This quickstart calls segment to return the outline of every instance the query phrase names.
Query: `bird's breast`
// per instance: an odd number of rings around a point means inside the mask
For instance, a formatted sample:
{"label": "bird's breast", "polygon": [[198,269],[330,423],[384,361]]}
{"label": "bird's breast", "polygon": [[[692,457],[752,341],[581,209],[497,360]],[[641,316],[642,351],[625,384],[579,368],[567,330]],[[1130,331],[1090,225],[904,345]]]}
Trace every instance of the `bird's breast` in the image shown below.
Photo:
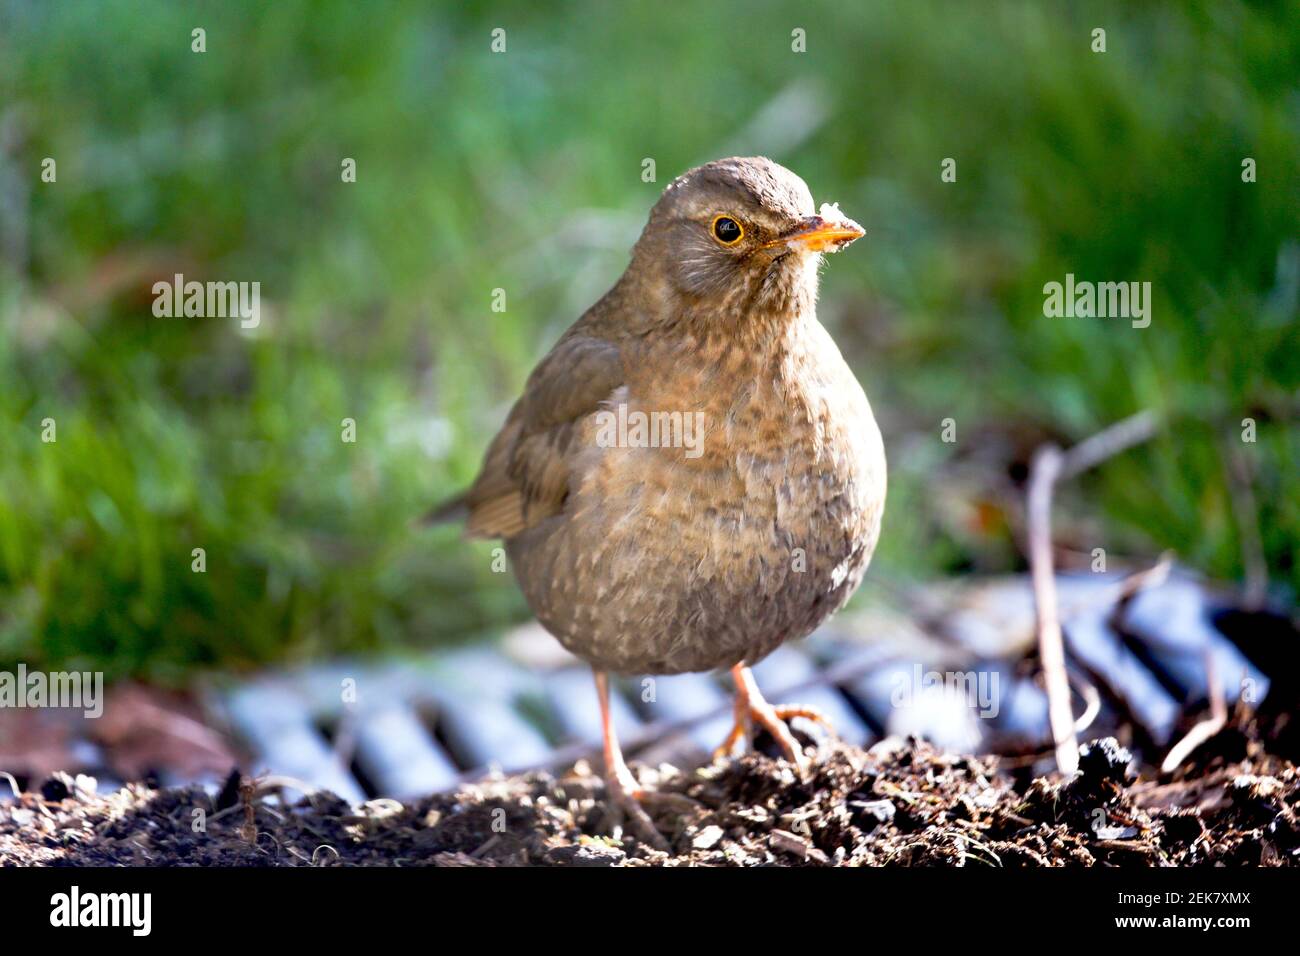
{"label": "bird's breast", "polygon": [[640,400],[629,388],[627,402],[650,415],[664,410],[692,416],[695,444],[691,449],[647,448],[619,463],[611,456],[604,475],[608,492],[640,505],[647,520],[676,528],[681,550],[695,561],[698,575],[745,592],[778,590],[791,574],[833,577],[838,567],[874,538],[879,522],[885,486],[884,454],[879,431],[863,390],[824,331],[815,323],[785,349],[770,355],[732,354],[699,368],[681,364],[662,390]]}
{"label": "bird's breast", "polygon": [[563,591],[553,628],[577,653],[613,670],[659,672],[708,669],[760,658],[788,638],[804,636],[846,601],[861,579],[878,534],[885,489],[884,455],[879,432],[862,389],[818,325],[819,338],[778,356],[722,357],[712,365],[679,363],[653,387],[621,387],[586,425],[567,514],[536,552],[550,555],[533,590],[543,602]]}

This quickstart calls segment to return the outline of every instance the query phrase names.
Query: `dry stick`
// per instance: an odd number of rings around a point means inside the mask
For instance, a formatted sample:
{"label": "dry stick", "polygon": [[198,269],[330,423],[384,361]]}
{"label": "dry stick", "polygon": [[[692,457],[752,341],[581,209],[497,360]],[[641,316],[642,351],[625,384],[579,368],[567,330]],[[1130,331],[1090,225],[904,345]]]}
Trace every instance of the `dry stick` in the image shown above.
{"label": "dry stick", "polygon": [[1031,576],[1038,620],[1038,642],[1049,705],[1049,718],[1058,769],[1064,774],[1074,773],[1078,767],[1078,745],[1071,705],[1054,572],[1051,533],[1051,508],[1053,491],[1057,482],[1074,476],[1132,446],[1147,440],[1154,434],[1157,418],[1151,411],[1144,411],[1119,422],[1065,451],[1052,444],[1040,447],[1033,457],[1027,495],[1027,514]]}
{"label": "dry stick", "polygon": [[1099,693],[1095,685],[1089,682],[1079,681],[1083,684],[1078,690],[1085,703],[1084,713],[1074,722],[1074,734],[1084,733],[1096,718],[1100,710],[1101,702]]}
{"label": "dry stick", "polygon": [[1228,716],[1225,694],[1221,676],[1215,664],[1211,650],[1208,646],[1204,652],[1204,665],[1207,678],[1211,709],[1211,715],[1203,721],[1199,722],[1170,750],[1161,766],[1162,773],[1171,773],[1199,746],[1213,737],[1226,725]]}
{"label": "dry stick", "polygon": [[1032,584],[1038,621],[1038,643],[1049,706],[1049,720],[1058,768],[1062,773],[1073,774],[1078,768],[1078,747],[1072,712],[1054,577],[1050,524],[1052,489],[1062,469],[1063,453],[1053,444],[1041,448],[1034,454],[1027,497],[1027,513]]}
{"label": "dry stick", "polygon": [[[1174,556],[1172,551],[1166,551],[1152,567],[1132,573],[1094,597],[1066,609],[1063,617],[1068,621],[1074,614],[1099,605],[1111,606],[1129,599],[1142,590],[1159,586],[1167,580]],[[1084,702],[1084,712],[1074,723],[1075,736],[1085,733],[1100,711],[1100,696],[1096,687],[1076,673],[1069,678],[1075,684],[1074,689]],[[1041,750],[1015,757],[999,757],[1000,765],[1011,768],[1031,766],[1044,757],[1048,751]]]}
{"label": "dry stick", "polygon": [[1060,476],[1061,480],[1071,478],[1130,448],[1143,443],[1153,437],[1159,423],[1158,415],[1149,410],[1135,414],[1112,425],[1071,448],[1065,454]]}

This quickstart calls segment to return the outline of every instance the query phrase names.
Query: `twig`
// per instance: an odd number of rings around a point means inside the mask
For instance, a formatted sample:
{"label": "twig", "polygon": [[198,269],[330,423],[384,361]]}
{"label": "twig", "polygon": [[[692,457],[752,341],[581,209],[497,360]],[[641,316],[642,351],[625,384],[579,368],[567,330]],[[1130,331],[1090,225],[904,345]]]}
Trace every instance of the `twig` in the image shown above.
{"label": "twig", "polygon": [[[1101,698],[1096,686],[1079,675],[1067,672],[1070,682],[1084,702],[1084,712],[1074,721],[1073,730],[1076,736],[1084,733],[1097,717],[1101,708]],[[1054,751],[1053,748],[1039,749],[1013,757],[997,756],[999,766],[1009,768],[1018,768],[1032,766]]]}
{"label": "twig", "polygon": [[1082,686],[1077,689],[1085,702],[1085,710],[1074,723],[1074,731],[1076,735],[1084,733],[1091,725],[1100,711],[1101,704],[1100,695],[1097,689],[1092,683],[1085,681],[1079,676],[1078,681]]}
{"label": "twig", "polygon": [[1152,567],[1134,572],[1123,579],[1115,586],[1115,598],[1112,604],[1128,601],[1142,591],[1163,585],[1168,578],[1174,559],[1174,551],[1165,551]]}
{"label": "twig", "polygon": [[1038,644],[1049,708],[1049,719],[1058,770],[1071,775],[1078,769],[1078,747],[1071,708],[1053,565],[1050,520],[1052,489],[1062,470],[1064,455],[1055,445],[1041,447],[1034,456],[1029,483],[1027,505],[1031,576],[1038,621]]}
{"label": "twig", "polygon": [[1207,647],[1204,652],[1204,664],[1210,700],[1211,715],[1191,728],[1189,732],[1172,747],[1161,766],[1162,773],[1171,773],[1198,747],[1219,733],[1226,724],[1228,715],[1223,683],[1213,658],[1211,648]]}
{"label": "twig", "polygon": [[1078,768],[1078,744],[1071,709],[1053,561],[1051,530],[1051,510],[1053,491],[1057,482],[1074,476],[1125,450],[1150,438],[1155,432],[1157,419],[1153,412],[1144,411],[1118,422],[1064,452],[1053,443],[1040,447],[1033,457],[1027,494],[1027,517],[1031,576],[1038,620],[1038,642],[1049,706],[1049,718],[1058,769],[1068,775]]}
{"label": "twig", "polygon": [[1162,553],[1154,565],[1130,573],[1114,583],[1090,590],[1085,594],[1063,602],[1060,609],[1060,618],[1064,627],[1074,618],[1102,608],[1116,609],[1142,591],[1161,586],[1167,581],[1175,559],[1175,553],[1171,550]]}
{"label": "twig", "polygon": [[321,850],[326,850],[334,854],[335,860],[341,859],[341,855],[337,849],[331,845],[327,844],[320,844],[312,853],[310,860],[311,866],[327,865],[323,863],[317,863],[317,857]]}
{"label": "twig", "polygon": [[1160,420],[1154,412],[1147,410],[1135,414],[1114,424],[1072,447],[1064,453],[1064,459],[1059,480],[1067,480],[1132,447],[1150,440],[1154,436]]}

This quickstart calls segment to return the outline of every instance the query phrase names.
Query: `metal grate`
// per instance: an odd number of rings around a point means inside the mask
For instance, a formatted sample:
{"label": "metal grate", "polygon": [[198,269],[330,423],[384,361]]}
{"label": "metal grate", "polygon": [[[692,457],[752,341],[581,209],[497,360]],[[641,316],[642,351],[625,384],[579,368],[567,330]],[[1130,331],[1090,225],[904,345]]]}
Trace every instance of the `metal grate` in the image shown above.
{"label": "metal grate", "polygon": [[[599,718],[590,673],[534,624],[494,645],[381,664],[337,663],[269,675],[213,693],[212,704],[260,767],[357,801],[378,796],[404,798],[442,790],[494,767],[509,771],[561,765],[599,749]],[[927,597],[909,615],[872,610],[843,616],[805,642],[785,646],[754,668],[758,683],[771,700],[794,699],[825,711],[844,740],[865,746],[887,734],[915,734],[955,751],[1022,753],[1047,745],[1047,702],[1025,658],[1032,651],[1033,607],[1027,579],[1016,578],[953,588],[940,598]],[[1216,599],[1191,575],[1177,574],[1120,608],[1101,598],[1114,587],[1114,575],[1063,576],[1060,583],[1071,669],[1098,690],[1103,705],[1091,733],[1116,730],[1150,751],[1168,746],[1185,714],[1207,699],[1206,661],[1220,670],[1230,704],[1246,691],[1260,702],[1270,689],[1263,661],[1252,661],[1213,621],[1231,603]],[[689,763],[704,758],[730,728],[730,688],[713,675],[691,674],[617,682],[612,705],[628,751],[653,762]],[[996,688],[988,709],[977,691]],[[966,689],[934,678],[953,674]]]}

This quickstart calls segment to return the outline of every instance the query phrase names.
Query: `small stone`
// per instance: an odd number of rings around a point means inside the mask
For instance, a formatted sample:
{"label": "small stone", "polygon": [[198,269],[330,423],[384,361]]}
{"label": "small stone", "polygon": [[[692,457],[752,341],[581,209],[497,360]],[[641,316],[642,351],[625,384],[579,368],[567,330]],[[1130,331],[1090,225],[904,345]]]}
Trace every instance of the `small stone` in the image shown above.
{"label": "small stone", "polygon": [[868,756],[882,762],[900,753],[908,751],[908,743],[902,736],[892,735],[879,741],[868,750]]}
{"label": "small stone", "polygon": [[545,855],[546,861],[552,865],[584,867],[606,867],[616,865],[626,859],[626,853],[620,848],[594,842],[589,843],[564,845],[550,848]]}
{"label": "small stone", "polygon": [[1098,840],[1126,840],[1131,839],[1137,836],[1139,832],[1137,828],[1132,826],[1094,826],[1094,831]]}
{"label": "small stone", "polygon": [[1079,748],[1079,770],[1084,776],[1092,779],[1122,781],[1127,777],[1129,765],[1133,762],[1133,754],[1118,743],[1114,737],[1107,737],[1088,742]]}
{"label": "small stone", "polygon": [[47,802],[61,802],[71,795],[74,783],[67,773],[56,772],[43,782],[40,789],[41,796]]}
{"label": "small stone", "polygon": [[713,848],[721,840],[724,835],[723,829],[716,825],[709,825],[704,828],[693,838],[692,843],[693,847],[700,850],[707,850]]}
{"label": "small stone", "polygon": [[889,824],[894,818],[897,809],[890,799],[880,799],[868,801],[853,801],[848,805],[856,811],[858,816],[874,822],[875,825]]}
{"label": "small stone", "polygon": [[769,837],[769,846],[775,852],[786,852],[802,860],[806,860],[811,848],[809,843],[801,837],[783,830],[773,829]]}
{"label": "small stone", "polygon": [[1239,774],[1234,778],[1232,786],[1236,791],[1244,791],[1258,799],[1268,800],[1283,793],[1285,787],[1274,777],[1249,774]]}

